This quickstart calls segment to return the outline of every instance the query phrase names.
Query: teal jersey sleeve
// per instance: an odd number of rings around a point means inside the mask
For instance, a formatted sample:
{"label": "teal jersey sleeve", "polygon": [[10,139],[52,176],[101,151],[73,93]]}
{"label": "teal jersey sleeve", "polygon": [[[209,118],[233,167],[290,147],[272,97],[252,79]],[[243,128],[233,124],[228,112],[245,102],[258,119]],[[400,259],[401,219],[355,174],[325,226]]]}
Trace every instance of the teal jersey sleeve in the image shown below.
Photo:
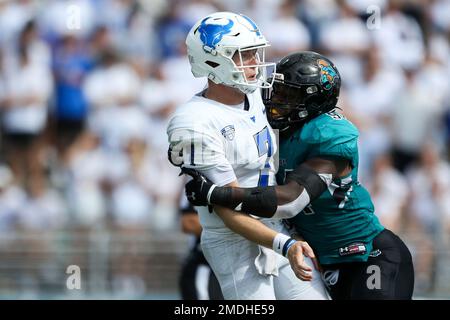
{"label": "teal jersey sleeve", "polygon": [[301,131],[300,139],[305,145],[305,151],[304,156],[308,158],[324,156],[337,157],[341,157],[349,160],[355,168],[358,164],[358,148],[357,144],[359,133],[358,129],[349,121],[343,116],[335,112],[331,112],[322,115],[312,120],[306,124]]}

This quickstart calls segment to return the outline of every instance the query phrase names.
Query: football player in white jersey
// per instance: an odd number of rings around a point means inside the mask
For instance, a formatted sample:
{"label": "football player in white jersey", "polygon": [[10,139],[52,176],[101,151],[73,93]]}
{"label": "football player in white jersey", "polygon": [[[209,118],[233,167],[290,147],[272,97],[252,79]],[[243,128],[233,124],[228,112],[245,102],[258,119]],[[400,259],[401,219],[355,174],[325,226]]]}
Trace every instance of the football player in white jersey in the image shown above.
{"label": "football player in white jersey", "polygon": [[[267,120],[259,89],[272,86],[267,81],[267,69],[276,67],[274,63],[266,63],[264,53],[269,44],[254,22],[244,15],[227,12],[219,12],[208,16],[196,23],[188,34],[186,41],[192,72],[195,77],[208,77],[208,87],[186,103],[178,107],[171,119],[167,129],[169,140],[169,159],[174,165],[196,169],[219,186],[223,185],[250,187],[275,185],[275,166],[273,157],[277,149],[276,138]],[[290,238],[280,219],[260,219],[216,206],[213,212],[205,207],[197,207],[202,228],[201,245],[205,256],[218,279],[225,299],[328,299],[325,287],[311,259],[314,255],[307,243]],[[301,271],[301,280],[297,278],[288,261]]]}

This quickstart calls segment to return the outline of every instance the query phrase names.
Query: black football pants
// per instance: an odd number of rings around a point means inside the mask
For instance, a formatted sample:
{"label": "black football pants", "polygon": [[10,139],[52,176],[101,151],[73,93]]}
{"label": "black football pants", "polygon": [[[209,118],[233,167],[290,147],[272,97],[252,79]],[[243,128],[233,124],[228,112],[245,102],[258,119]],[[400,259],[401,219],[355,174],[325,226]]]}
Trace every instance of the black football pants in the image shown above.
{"label": "black football pants", "polygon": [[373,245],[373,255],[369,257],[367,262],[346,263],[323,266],[324,271],[329,270],[339,270],[339,274],[337,282],[333,285],[328,286],[330,294],[333,300],[354,300],[395,299],[408,300],[412,299],[414,284],[414,272],[411,254],[409,250],[404,243],[399,237],[389,230],[385,229],[379,235],[374,238]]}

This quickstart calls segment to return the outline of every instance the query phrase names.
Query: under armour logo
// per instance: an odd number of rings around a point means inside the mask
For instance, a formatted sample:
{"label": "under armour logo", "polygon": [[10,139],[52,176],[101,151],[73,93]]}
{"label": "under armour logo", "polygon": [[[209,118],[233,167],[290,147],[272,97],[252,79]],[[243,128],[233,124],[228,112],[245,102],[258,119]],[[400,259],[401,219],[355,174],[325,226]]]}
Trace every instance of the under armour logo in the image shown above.
{"label": "under armour logo", "polygon": [[193,193],[190,195],[190,197],[192,200],[196,200],[195,196],[195,192],[191,192]]}

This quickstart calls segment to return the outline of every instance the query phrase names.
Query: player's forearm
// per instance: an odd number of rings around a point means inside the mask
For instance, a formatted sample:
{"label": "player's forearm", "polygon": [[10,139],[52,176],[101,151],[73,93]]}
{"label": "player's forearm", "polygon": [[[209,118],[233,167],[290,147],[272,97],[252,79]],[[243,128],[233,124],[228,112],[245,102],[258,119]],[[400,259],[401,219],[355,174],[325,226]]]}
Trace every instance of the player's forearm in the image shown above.
{"label": "player's forearm", "polygon": [[268,227],[258,220],[247,215],[222,207],[215,206],[215,213],[222,219],[227,227],[234,232],[241,235],[248,240],[271,249],[280,254],[286,257],[290,247],[298,241],[282,233],[278,233]]}
{"label": "player's forearm", "polygon": [[214,210],[216,213],[223,221],[228,228],[234,232],[253,242],[272,249],[274,239],[277,234],[277,232],[271,229],[258,220],[248,215],[237,212],[225,207],[215,206]]}
{"label": "player's forearm", "polygon": [[306,165],[299,165],[287,178],[287,184],[280,186],[245,188],[216,187],[210,189],[208,203],[217,204],[238,211],[246,212],[261,217],[288,218],[292,218],[304,209],[310,202],[318,197],[327,187],[331,180],[331,174],[326,174],[320,175]]}
{"label": "player's forearm", "polygon": [[[202,206],[210,204],[222,206],[236,211],[249,213],[257,216],[280,219],[293,217],[303,210],[310,202],[317,198],[325,191],[332,181],[332,173],[318,173],[322,170],[315,171],[309,165],[301,164],[286,177],[286,184],[281,186],[260,187],[250,188],[241,188],[236,184],[232,183],[224,187],[219,187],[198,172],[192,169],[183,168],[183,173],[191,175],[194,179],[186,184],[186,193],[187,197],[192,204]],[[322,165],[323,161],[316,161]]]}
{"label": "player's forearm", "polygon": [[303,187],[295,183],[290,183],[290,185],[263,187],[248,188],[226,187],[218,187],[213,190],[209,201],[213,204],[222,206],[230,209],[253,214],[254,215],[262,217],[273,217],[279,206],[292,202],[303,192]]}

